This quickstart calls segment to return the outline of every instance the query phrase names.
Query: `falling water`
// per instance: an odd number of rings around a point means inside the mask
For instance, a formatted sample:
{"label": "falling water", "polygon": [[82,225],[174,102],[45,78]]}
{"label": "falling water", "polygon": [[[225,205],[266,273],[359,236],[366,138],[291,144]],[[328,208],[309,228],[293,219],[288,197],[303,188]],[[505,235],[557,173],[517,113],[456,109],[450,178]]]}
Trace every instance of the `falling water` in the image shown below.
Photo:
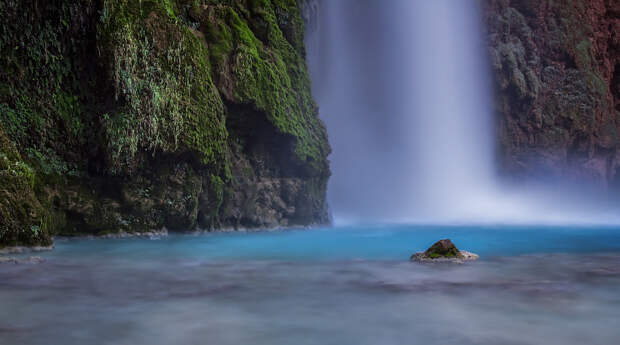
{"label": "falling water", "polygon": [[[492,178],[493,141],[490,111],[490,92],[487,81],[483,45],[476,9],[470,1],[445,1],[403,1],[398,9],[404,25],[400,32],[402,36],[402,44],[406,49],[403,75],[406,79],[405,87],[412,95],[403,95],[401,112],[410,118],[414,146],[410,151],[416,157],[410,169],[417,171],[415,190],[419,192],[417,200],[423,200],[423,204],[416,204],[416,208],[429,217],[465,216],[464,212],[473,212],[467,208],[471,196],[488,192]],[[411,14],[417,14],[415,20],[411,20]]]}
{"label": "falling water", "polygon": [[324,1],[320,6],[318,31],[309,40],[310,61],[315,84],[315,92],[330,133],[334,152],[332,159],[334,175],[329,189],[331,206],[339,218],[358,218],[363,215],[372,219],[434,218],[459,211],[464,206],[463,197],[489,188],[492,172],[492,149],[490,103],[481,38],[476,9],[468,1],[418,1],[402,0],[390,1],[346,0],[342,1]]}
{"label": "falling water", "polygon": [[312,22],[307,40],[308,58],[313,79],[313,90],[321,109],[321,115],[326,123],[334,153],[331,157],[333,174],[328,191],[328,197],[337,223],[352,221],[456,222],[595,223],[615,221],[600,203],[586,198],[583,194],[568,193],[565,185],[542,185],[509,187],[499,183],[495,175],[495,140],[492,110],[492,90],[484,36],[476,1],[433,0],[341,0],[337,1],[309,1],[306,14]]}

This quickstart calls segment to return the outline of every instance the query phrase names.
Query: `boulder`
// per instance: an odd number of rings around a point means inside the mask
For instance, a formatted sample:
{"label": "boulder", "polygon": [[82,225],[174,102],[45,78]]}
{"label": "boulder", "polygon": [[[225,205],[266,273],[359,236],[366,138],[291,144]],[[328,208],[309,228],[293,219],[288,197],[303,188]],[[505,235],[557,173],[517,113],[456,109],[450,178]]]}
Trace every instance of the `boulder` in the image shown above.
{"label": "boulder", "polygon": [[473,261],[480,257],[476,254],[459,250],[452,242],[450,239],[442,239],[434,244],[424,252],[420,252],[416,253],[411,256],[411,261],[426,262],[447,262],[462,263],[466,261]]}

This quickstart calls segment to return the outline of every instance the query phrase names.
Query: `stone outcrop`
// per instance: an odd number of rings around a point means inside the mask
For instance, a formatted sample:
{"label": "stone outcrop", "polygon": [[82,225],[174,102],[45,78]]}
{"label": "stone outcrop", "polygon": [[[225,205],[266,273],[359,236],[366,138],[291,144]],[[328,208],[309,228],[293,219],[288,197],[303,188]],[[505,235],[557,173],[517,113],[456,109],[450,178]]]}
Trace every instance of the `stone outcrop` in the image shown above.
{"label": "stone outcrop", "polygon": [[424,252],[419,252],[412,255],[410,259],[411,261],[424,262],[445,262],[462,263],[466,261],[478,260],[479,256],[475,254],[457,249],[450,239],[442,239],[435,243]]}
{"label": "stone outcrop", "polygon": [[0,239],[0,244],[37,246],[35,245],[47,246],[51,244],[51,238],[45,222],[45,210],[37,198],[34,191],[35,173],[33,169],[24,163],[19,153],[7,137],[0,125]]}
{"label": "stone outcrop", "polygon": [[496,107],[501,167],[505,175],[520,178],[539,174],[551,177],[591,183],[608,188],[617,188],[620,181],[618,167],[620,163],[619,139],[620,113],[620,2],[612,0],[567,0],[563,1],[503,0],[482,0],[483,13],[487,24],[490,56],[496,87]]}
{"label": "stone outcrop", "polygon": [[312,225],[328,222],[325,192],[330,173],[327,158],[330,151],[327,135],[310,92],[310,81],[305,60],[304,25],[296,0],[218,0],[208,1],[162,0],[49,1],[33,0],[9,0],[0,2],[0,125],[0,215],[0,245],[49,245],[50,235],[72,235],[147,232],[155,230],[190,231],[194,229],[247,228]]}

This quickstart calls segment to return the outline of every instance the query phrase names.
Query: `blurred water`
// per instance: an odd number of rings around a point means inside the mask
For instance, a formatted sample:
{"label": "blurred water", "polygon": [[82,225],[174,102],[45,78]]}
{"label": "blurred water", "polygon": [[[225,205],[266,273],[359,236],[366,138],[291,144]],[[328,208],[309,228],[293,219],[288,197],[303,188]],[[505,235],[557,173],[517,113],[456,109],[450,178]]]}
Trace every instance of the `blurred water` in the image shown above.
{"label": "blurred water", "polygon": [[[444,344],[450,342],[468,344],[614,344],[620,334],[616,324],[620,317],[620,235],[618,228],[550,227],[442,227],[377,225],[365,227],[268,232],[170,236],[159,239],[88,239],[58,240],[55,251],[38,254],[47,260],[40,264],[0,264],[0,344],[340,344],[400,344],[407,343]],[[408,262],[410,253],[425,249],[436,239],[450,237],[459,247],[481,254],[481,260],[463,265],[426,265]]]}
{"label": "blurred water", "polygon": [[319,3],[316,28],[310,31],[307,39],[308,57],[313,83],[313,92],[321,108],[321,115],[327,125],[333,150],[331,158],[333,172],[328,191],[329,199],[337,221],[347,218],[369,220],[384,219],[442,219],[455,212],[461,218],[468,197],[489,189],[493,178],[494,148],[491,93],[485,47],[477,5],[474,1],[426,0],[326,0]]}
{"label": "blurred water", "polygon": [[330,157],[332,173],[327,195],[337,225],[352,224],[371,221],[451,223],[455,222],[528,224],[620,224],[619,200],[607,186],[578,179],[564,179],[544,174],[510,184],[498,177],[495,147],[497,141],[491,72],[486,39],[477,1],[441,0],[318,0],[319,6],[312,6],[311,20],[306,41],[314,94],[320,107],[320,115],[326,123],[333,152]]}

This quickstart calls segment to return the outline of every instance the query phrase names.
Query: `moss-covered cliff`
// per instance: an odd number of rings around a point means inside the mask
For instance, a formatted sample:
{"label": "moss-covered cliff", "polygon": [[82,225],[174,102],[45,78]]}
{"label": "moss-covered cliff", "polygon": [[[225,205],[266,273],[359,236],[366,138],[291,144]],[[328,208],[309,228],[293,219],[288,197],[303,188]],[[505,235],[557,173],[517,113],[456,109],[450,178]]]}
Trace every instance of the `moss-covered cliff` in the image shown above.
{"label": "moss-covered cliff", "polygon": [[304,28],[296,0],[8,0],[0,2],[0,127],[0,214],[0,245],[50,244],[50,235],[98,234],[121,231],[136,232],[165,228],[177,230],[304,225],[327,222],[325,191],[329,173],[327,136],[311,94],[303,42]]}
{"label": "moss-covered cliff", "polygon": [[527,176],[535,174],[586,181],[601,185],[619,187],[620,177],[617,170],[620,163],[620,2],[612,0],[566,0],[562,1],[516,0],[483,0],[483,6],[488,28],[491,60],[497,86],[496,108],[498,115],[501,166],[509,176]]}

